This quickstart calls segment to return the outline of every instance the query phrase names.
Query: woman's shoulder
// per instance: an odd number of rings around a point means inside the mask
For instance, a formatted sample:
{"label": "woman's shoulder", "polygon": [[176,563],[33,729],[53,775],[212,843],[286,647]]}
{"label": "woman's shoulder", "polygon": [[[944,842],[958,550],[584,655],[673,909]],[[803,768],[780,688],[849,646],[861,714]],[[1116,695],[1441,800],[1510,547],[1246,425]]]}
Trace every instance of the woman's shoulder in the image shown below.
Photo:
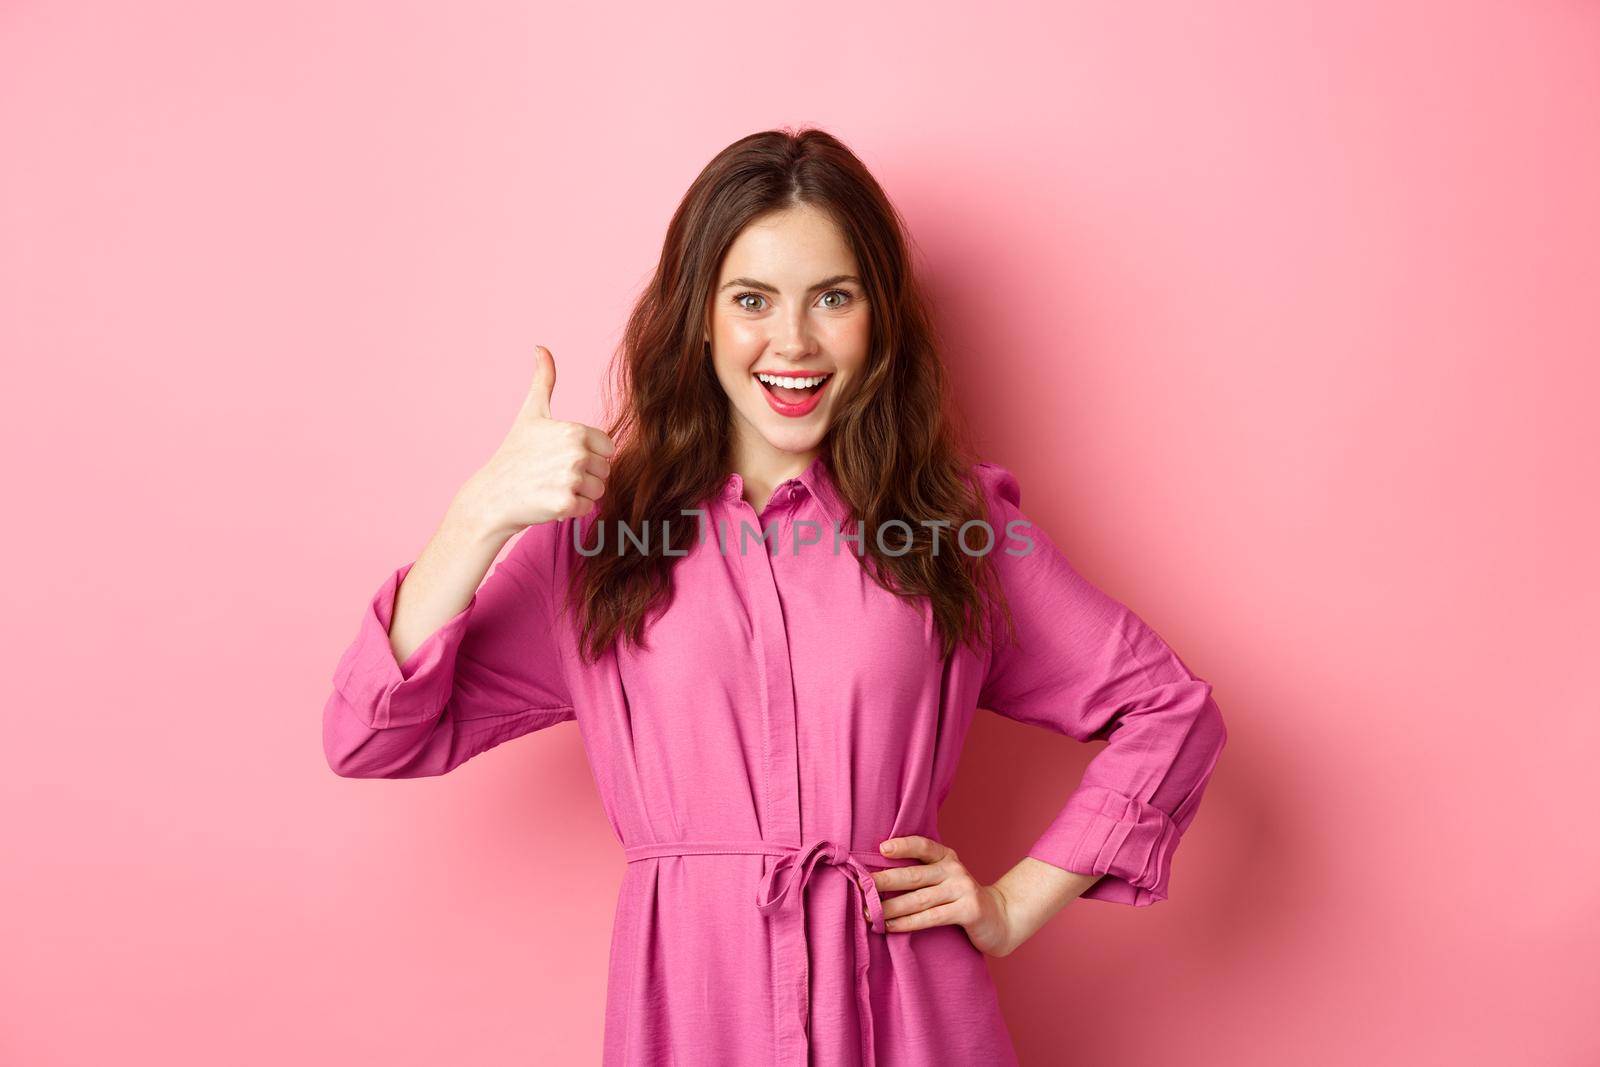
{"label": "woman's shoulder", "polygon": [[992,461],[980,460],[971,465],[970,475],[982,492],[987,502],[992,508],[1006,502],[1014,507],[1020,505],[1020,485],[1012,470]]}

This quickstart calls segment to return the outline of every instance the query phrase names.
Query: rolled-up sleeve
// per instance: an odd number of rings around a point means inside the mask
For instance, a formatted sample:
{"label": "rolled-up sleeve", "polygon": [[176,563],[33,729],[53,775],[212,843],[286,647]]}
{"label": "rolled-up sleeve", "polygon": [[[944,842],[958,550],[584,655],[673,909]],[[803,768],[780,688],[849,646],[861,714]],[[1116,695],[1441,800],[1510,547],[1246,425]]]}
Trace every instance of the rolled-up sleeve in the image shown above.
{"label": "rolled-up sleeve", "polygon": [[1053,821],[1026,853],[1068,871],[1101,876],[1084,897],[1144,907],[1168,898],[1172,856],[1194,818],[1228,735],[1210,683],[1194,675],[1171,647],[1135,613],[1082,577],[1042,530],[1020,511],[1020,488],[1014,474],[994,463],[979,463],[976,474],[988,500],[997,537],[992,556],[1015,623],[1015,644],[998,628],[978,700],[979,706],[1020,722],[1041,726],[1083,742],[1106,741]]}
{"label": "rolled-up sleeve", "polygon": [[324,751],[330,768],[343,777],[404,778],[443,775],[476,755],[513,738],[575,718],[555,631],[554,574],[556,540],[567,525],[553,522],[527,528],[480,585],[465,607],[428,637],[401,663],[396,662],[389,635],[397,593],[414,560],[391,572],[365,607],[355,636],[337,662],[322,718]]}

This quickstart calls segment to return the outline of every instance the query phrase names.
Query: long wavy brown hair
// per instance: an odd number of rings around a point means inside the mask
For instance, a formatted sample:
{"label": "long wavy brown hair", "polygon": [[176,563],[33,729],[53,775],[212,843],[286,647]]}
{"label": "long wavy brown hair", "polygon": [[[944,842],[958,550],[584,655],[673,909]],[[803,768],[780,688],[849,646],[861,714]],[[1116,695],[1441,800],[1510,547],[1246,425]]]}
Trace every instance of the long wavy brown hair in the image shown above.
{"label": "long wavy brown hair", "polygon": [[[1013,626],[990,561],[1003,529],[988,554],[952,550],[951,536],[966,520],[992,520],[969,470],[975,461],[970,429],[952,399],[927,300],[914,272],[901,219],[868,169],[840,140],[818,128],[768,130],[740,138],[716,155],[693,182],[671,218],[655,272],[635,305],[610,367],[607,432],[617,445],[604,495],[586,520],[656,532],[669,519],[671,555],[655,537],[648,551],[610,549],[578,556],[567,605],[580,613],[581,654],[595,660],[621,635],[643,647],[648,622],[671,603],[673,563],[699,537],[699,525],[680,516],[720,490],[730,470],[733,415],[701,333],[709,327],[715,286],[725,254],[744,226],[768,213],[801,203],[825,211],[842,230],[856,258],[871,312],[870,350],[856,389],[842,400],[823,443],[838,491],[851,508],[846,533],[862,523],[861,563],[881,588],[931,608],[945,657],[963,640],[975,644],[991,639],[992,606],[1003,608],[1008,630]],[[914,540],[903,555],[882,554],[872,531],[897,518],[910,524]],[[937,554],[925,520],[948,520]],[[578,532],[587,553],[599,542],[586,521]],[[884,538],[896,550],[906,543],[902,527]]]}

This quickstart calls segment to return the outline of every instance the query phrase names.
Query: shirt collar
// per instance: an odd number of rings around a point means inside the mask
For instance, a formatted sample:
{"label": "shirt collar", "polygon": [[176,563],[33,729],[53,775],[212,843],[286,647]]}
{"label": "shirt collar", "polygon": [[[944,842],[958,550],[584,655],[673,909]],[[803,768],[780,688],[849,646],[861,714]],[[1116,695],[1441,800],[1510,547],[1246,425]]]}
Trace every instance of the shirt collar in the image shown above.
{"label": "shirt collar", "polygon": [[[775,495],[791,492],[807,493],[822,507],[824,514],[843,523],[848,519],[848,507],[834,480],[830,469],[827,451],[823,449],[797,477],[786,480],[775,489]],[[744,485],[741,475],[736,471],[728,474],[722,485],[720,494],[722,501],[731,503],[741,499]]]}

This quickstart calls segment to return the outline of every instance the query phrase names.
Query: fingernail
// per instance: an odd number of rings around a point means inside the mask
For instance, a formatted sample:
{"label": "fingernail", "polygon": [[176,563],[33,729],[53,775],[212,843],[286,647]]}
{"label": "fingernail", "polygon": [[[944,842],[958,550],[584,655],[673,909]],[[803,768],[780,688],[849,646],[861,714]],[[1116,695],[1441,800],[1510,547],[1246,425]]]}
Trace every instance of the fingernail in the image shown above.
{"label": "fingernail", "polygon": [[880,844],[880,851],[887,853],[892,852],[894,847],[893,843],[887,841]]}

